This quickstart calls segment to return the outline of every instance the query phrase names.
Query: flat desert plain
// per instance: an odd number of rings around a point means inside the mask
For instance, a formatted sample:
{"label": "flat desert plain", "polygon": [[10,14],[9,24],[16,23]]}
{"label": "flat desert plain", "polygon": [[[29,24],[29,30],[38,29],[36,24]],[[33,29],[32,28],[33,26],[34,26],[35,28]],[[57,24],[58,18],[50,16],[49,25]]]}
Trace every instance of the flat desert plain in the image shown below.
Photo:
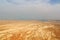
{"label": "flat desert plain", "polygon": [[45,22],[34,20],[30,20],[28,21],[29,20],[25,21],[20,20],[22,21],[18,20],[20,21],[14,20],[0,20],[0,40],[60,40],[60,22],[54,21]]}

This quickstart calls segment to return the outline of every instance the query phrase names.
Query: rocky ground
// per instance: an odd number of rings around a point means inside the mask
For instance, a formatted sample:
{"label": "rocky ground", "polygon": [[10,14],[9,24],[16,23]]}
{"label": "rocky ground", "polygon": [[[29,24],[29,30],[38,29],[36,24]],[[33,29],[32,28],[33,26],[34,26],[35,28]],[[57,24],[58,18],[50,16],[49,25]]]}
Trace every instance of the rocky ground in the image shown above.
{"label": "rocky ground", "polygon": [[36,21],[37,20],[33,21],[35,20],[29,21],[14,21],[10,20],[12,21],[0,21],[0,40],[60,40],[60,23],[56,22],[48,22]]}

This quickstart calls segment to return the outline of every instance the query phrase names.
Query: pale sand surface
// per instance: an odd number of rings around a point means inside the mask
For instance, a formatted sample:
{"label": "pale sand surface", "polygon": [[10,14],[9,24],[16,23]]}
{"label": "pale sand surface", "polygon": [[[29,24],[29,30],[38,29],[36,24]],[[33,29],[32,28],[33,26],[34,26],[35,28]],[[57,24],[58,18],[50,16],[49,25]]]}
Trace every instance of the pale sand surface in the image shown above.
{"label": "pale sand surface", "polygon": [[0,40],[60,40],[60,23],[56,22],[45,22],[33,20],[29,21],[31,20],[27,21],[29,20],[25,21],[20,20],[22,21],[18,20],[0,20]]}

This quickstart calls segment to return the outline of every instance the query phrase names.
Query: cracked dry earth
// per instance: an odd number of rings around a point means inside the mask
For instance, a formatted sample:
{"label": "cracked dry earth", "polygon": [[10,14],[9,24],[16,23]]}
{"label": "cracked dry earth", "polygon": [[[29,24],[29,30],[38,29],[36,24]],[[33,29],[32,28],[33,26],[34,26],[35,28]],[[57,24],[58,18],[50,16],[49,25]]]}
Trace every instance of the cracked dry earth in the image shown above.
{"label": "cracked dry earth", "polygon": [[[0,40],[60,40],[60,24],[56,24],[48,22],[44,22],[36,21],[22,21],[20,22],[14,22],[8,23],[10,22],[6,23],[5,21],[5,24],[0,25]],[[4,23],[4,22],[3,21],[3,23]]]}

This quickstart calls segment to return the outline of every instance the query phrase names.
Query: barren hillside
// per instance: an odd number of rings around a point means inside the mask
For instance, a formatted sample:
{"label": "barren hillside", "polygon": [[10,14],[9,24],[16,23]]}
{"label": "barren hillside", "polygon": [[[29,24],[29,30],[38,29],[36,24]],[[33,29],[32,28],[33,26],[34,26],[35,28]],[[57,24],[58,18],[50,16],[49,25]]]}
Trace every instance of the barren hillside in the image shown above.
{"label": "barren hillside", "polygon": [[34,21],[0,21],[0,40],[60,40],[60,23],[52,22],[48,22]]}

